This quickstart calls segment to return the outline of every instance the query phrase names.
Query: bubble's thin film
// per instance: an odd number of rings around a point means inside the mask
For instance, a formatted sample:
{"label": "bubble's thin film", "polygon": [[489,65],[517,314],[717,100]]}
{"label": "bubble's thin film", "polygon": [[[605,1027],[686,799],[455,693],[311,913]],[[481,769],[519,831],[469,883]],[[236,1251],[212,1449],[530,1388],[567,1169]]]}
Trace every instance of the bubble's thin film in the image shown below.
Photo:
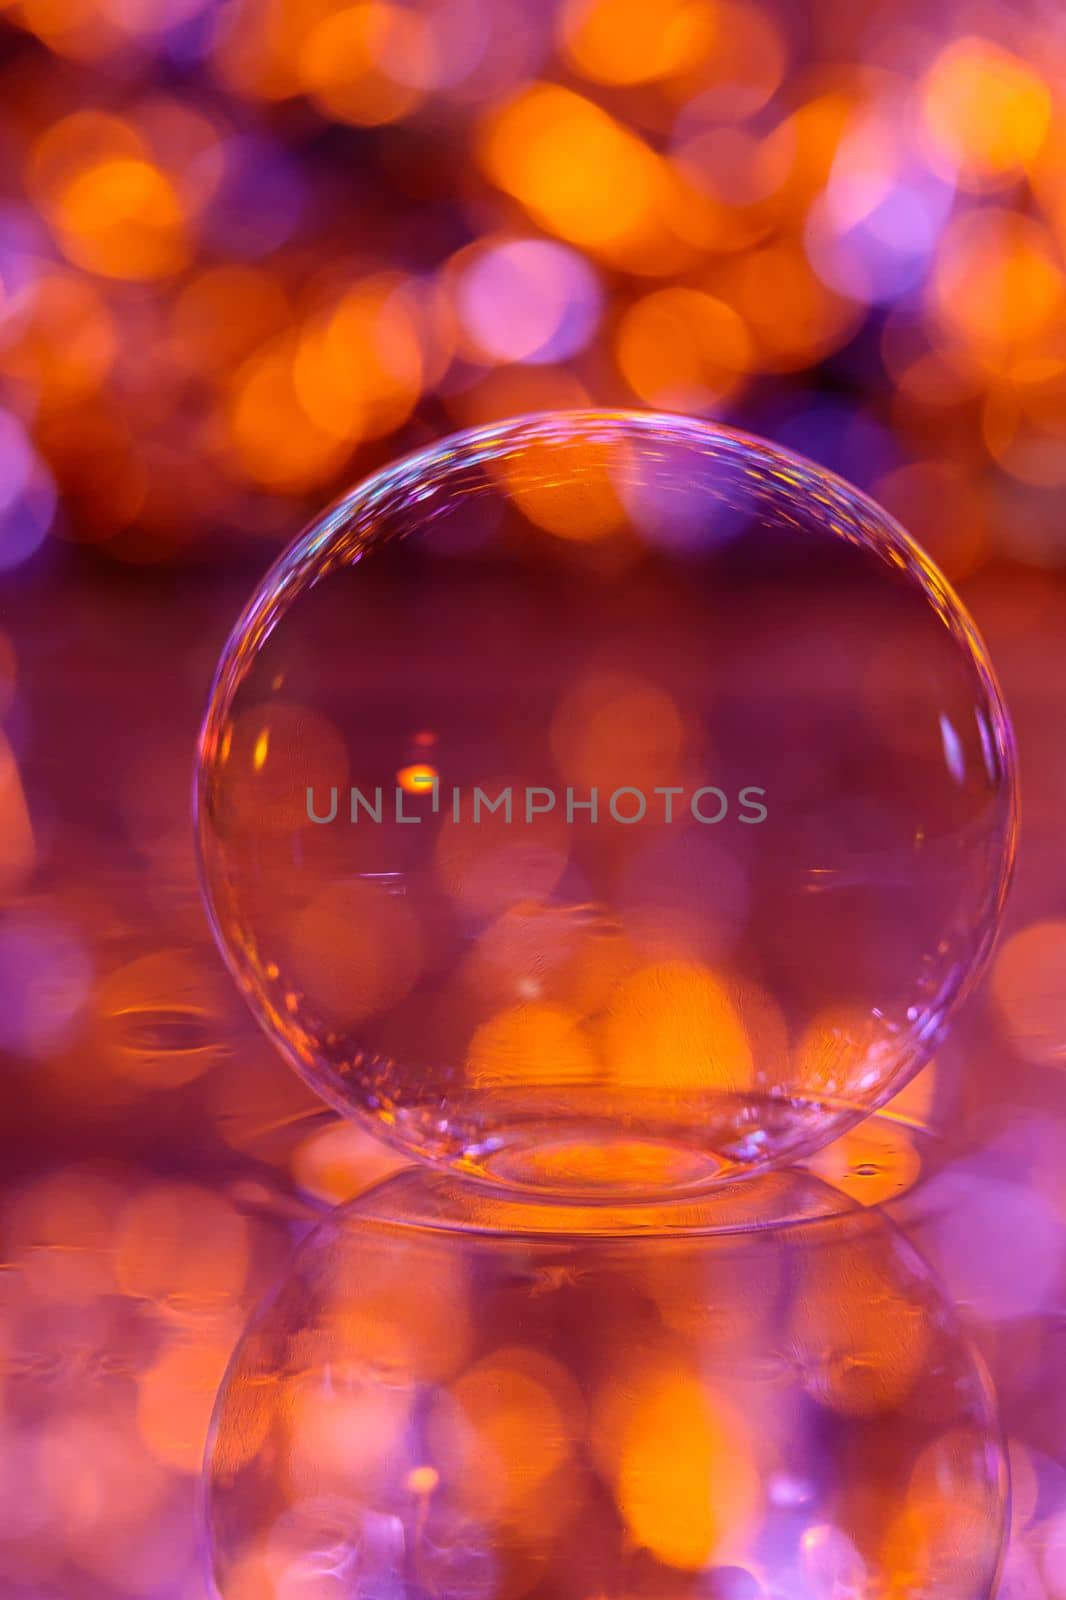
{"label": "bubble's thin film", "polygon": [[818,1148],[887,1099],[928,1059],[991,947],[1009,876],[1015,834],[1014,757],[1009,720],[982,642],[942,575],[874,502],[831,475],[771,445],[702,423],[649,415],[585,413],[532,417],[456,436],[367,480],[294,543],[260,585],[224,650],[201,738],[198,804],[203,880],[220,945],[252,1008],[293,1065],[324,1098],[414,1155],[491,1182],[604,1199],[698,1189]]}
{"label": "bubble's thin film", "polygon": [[508,1197],[417,1169],[334,1214],[303,1248],[279,1291],[248,1326],[217,1401],[207,1461],[207,1507],[214,1578],[222,1600],[267,1590],[310,1600],[363,1592],[407,1597],[529,1594],[744,1594],[767,1600],[823,1600],[831,1594],[922,1594],[933,1600],[986,1600],[993,1591],[1004,1536],[1006,1465],[995,1406],[985,1373],[927,1267],[881,1212],[841,1209],[842,1197],[794,1174],[760,1176],[685,1207],[615,1206],[616,1233],[572,1232],[566,1209]]}

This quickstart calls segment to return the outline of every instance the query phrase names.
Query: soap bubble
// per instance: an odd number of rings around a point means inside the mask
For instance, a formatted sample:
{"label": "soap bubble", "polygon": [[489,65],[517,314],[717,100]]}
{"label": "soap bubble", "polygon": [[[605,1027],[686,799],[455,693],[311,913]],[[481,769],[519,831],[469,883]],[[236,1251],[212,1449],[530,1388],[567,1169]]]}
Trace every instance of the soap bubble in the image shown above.
{"label": "soap bubble", "polygon": [[816,1181],[788,1173],[761,1175],[688,1202],[595,1206],[547,1204],[412,1168],[329,1217],[304,1246],[275,1297],[250,1323],[219,1394],[207,1455],[208,1516],[215,1582],[224,1600],[262,1594],[292,1600],[440,1596],[453,1600],[564,1594],[703,1600],[844,1600],[844,1596],[925,1596],[929,1600],[985,1600],[992,1588],[1004,1530],[1005,1466],[993,1400],[984,1373],[924,1263],[880,1212],[855,1209]]}
{"label": "soap bubble", "polygon": [[1008,719],[981,641],[942,576],[881,509],[830,474],[765,443],[698,422],[648,415],[580,413],[528,418],[458,435],[367,480],[298,539],[261,583],[224,650],[201,738],[198,807],[203,878],[221,948],[253,1010],[299,1073],[328,1101],[420,1158],[513,1187],[607,1198],[687,1191],[812,1151],[885,1102],[928,1058],[990,949],[1008,877],[1014,839],[1013,754]]}

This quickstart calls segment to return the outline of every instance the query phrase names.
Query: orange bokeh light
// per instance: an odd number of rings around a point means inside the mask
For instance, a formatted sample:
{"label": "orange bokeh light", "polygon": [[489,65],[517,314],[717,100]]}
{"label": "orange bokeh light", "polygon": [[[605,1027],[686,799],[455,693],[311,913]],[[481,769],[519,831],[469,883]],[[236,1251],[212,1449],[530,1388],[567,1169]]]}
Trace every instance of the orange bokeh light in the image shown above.
{"label": "orange bokeh light", "polygon": [[137,1417],[143,1443],[157,1461],[178,1472],[194,1477],[201,1472],[214,1401],[231,1353],[233,1330],[225,1323],[220,1327],[198,1328],[192,1337],[177,1337],[138,1381]]}
{"label": "orange bokeh light", "polygon": [[668,197],[677,181],[669,167],[643,140],[590,100],[558,85],[540,82],[528,87],[487,120],[481,144],[482,165],[493,182],[514,196],[546,230],[632,271],[658,271],[678,250],[664,221]]}
{"label": "orange bokeh light", "polygon": [[758,371],[783,372],[801,369],[848,341],[862,315],[860,306],[829,288],[817,277],[800,244],[781,239],[747,253],[723,274],[722,297],[735,308],[750,333],[753,347],[753,365]]}
{"label": "orange bokeh light", "polygon": [[932,286],[932,303],[940,328],[954,350],[984,372],[1015,374],[1027,366],[1058,325],[1066,298],[1066,284],[1059,255],[1049,230],[1037,220],[996,206],[959,215],[950,225],[941,247]]}
{"label": "orange bokeh light", "polygon": [[591,673],[579,679],[562,698],[553,719],[551,735],[554,758],[568,783],[583,790],[598,786],[606,795],[613,787],[632,786],[647,792],[677,781],[685,737],[684,721],[676,704],[665,688],[639,676],[607,671]]}
{"label": "orange bokeh light", "polygon": [[611,449],[590,442],[575,453],[568,471],[560,470],[558,455],[550,443],[533,443],[525,450],[520,463],[510,470],[506,461],[498,468],[514,504],[530,522],[564,540],[589,541],[606,537],[623,529],[626,520],[614,483],[614,473],[618,464]]}
{"label": "orange bokeh light", "polygon": [[694,962],[668,961],[645,967],[623,981],[610,1002],[604,1029],[604,1044],[610,1076],[619,1086],[636,1087],[654,1082],[664,1094],[689,1090],[733,1092],[750,1087],[754,1074],[752,1049],[741,1015],[725,984],[710,970]]}
{"label": "orange bokeh light", "polygon": [[407,419],[421,392],[424,364],[417,309],[411,292],[399,276],[388,274],[359,283],[323,312],[308,319],[300,333],[293,361],[293,382],[296,394],[312,424],[324,434],[345,441],[374,438],[393,431]]}
{"label": "orange bokeh light", "polygon": [[422,20],[414,9],[377,0],[364,0],[350,7],[328,11],[308,33],[299,52],[297,69],[303,91],[324,114],[344,122],[368,126],[395,121],[410,112],[422,96],[410,81],[400,81],[388,71],[390,59],[412,63],[427,54],[427,34]]}
{"label": "orange bokeh light", "polygon": [[192,278],[175,301],[170,325],[177,359],[185,366],[208,377],[224,377],[258,348],[286,330],[292,316],[286,293],[278,278],[265,268],[234,263],[210,268]]}
{"label": "orange bokeh light", "polygon": [[569,0],[562,11],[559,23],[562,51],[576,70],[589,79],[612,84],[635,84],[668,77],[699,62],[707,55],[720,24],[712,0],[663,0],[655,6],[640,0]]}
{"label": "orange bokeh light", "polygon": [[228,1305],[240,1295],[248,1265],[247,1229],[243,1219],[225,1199],[192,1183],[164,1184],[149,1186],[129,1202],[115,1231],[116,1275],[122,1291],[138,1298],[165,1303],[179,1310],[206,1310]]}
{"label": "orange bokeh light", "polygon": [[949,176],[957,176],[973,187],[987,187],[1007,181],[1029,166],[1040,151],[1050,126],[1052,105],[1050,90],[1036,68],[989,39],[969,34],[948,44],[932,64],[923,89],[923,116],[934,154]]}
{"label": "orange bokeh light", "polygon": [[601,1403],[594,1437],[613,1478],[618,1505],[634,1541],[670,1567],[691,1571],[729,1562],[744,1548],[745,1538],[757,1520],[761,1505],[759,1479],[743,1423],[696,1373],[677,1360],[660,1360],[616,1374]]}
{"label": "orange bokeh light", "polygon": [[227,440],[235,466],[254,481],[281,491],[301,490],[324,481],[337,471],[347,454],[351,443],[313,422],[297,390],[293,371],[298,349],[294,340],[285,336],[258,349],[238,370],[232,382],[227,418]]}
{"label": "orange bokeh light", "polygon": [[751,343],[744,323],[733,308],[709,295],[687,287],[658,289],[630,307],[620,323],[617,342],[619,366],[635,394],[652,407],[673,411],[707,412],[718,408],[736,389],[751,366]]}
{"label": "orange bokeh light", "polygon": [[1052,1067],[1066,1066],[1066,1000],[1059,979],[1066,953],[1066,921],[1053,919],[1032,923],[1011,936],[998,952],[994,968],[992,990],[1002,1029],[1015,1051],[1025,1060]]}
{"label": "orange bokeh light", "polygon": [[478,1027],[468,1049],[466,1068],[470,1081],[484,1088],[518,1088],[539,1083],[592,1083],[602,1073],[590,1038],[582,1030],[580,1016],[553,1005],[530,1002],[504,1011]]}

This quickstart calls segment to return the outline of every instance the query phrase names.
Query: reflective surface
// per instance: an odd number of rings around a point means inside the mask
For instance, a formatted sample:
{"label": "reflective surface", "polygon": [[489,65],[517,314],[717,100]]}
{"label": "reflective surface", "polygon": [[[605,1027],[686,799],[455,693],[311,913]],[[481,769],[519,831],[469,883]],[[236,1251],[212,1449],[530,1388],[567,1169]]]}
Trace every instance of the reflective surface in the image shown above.
{"label": "reflective surface", "polygon": [[[253,1306],[277,1283],[311,1223],[403,1161],[397,1151],[322,1105],[260,1031],[224,971],[203,915],[189,823],[189,761],[212,670],[253,575],[147,573],[127,588],[108,577],[46,571],[16,589],[0,654],[0,700],[5,738],[0,985],[7,1127],[0,1195],[4,1269],[0,1274],[0,1583],[6,1600],[201,1600],[209,1592],[196,1497],[215,1392]],[[1058,977],[1065,930],[1059,687],[1066,679],[1066,593],[1052,575],[971,581],[965,592],[999,665],[1018,729],[1025,803],[1018,878],[991,973],[929,1065],[886,1108],[816,1156],[818,1174],[860,1203],[888,1207],[933,1268],[989,1365],[1011,1449],[1013,1530],[1000,1600],[1061,1600],[1066,1569],[1065,1206],[1062,1153],[1066,1082],[1060,1063],[1066,1020]],[[816,641],[816,607],[802,608]],[[56,617],[68,642],[55,648]]]}
{"label": "reflective surface", "polygon": [[985,1600],[997,1569],[1005,1514],[1005,1463],[993,1401],[983,1371],[922,1259],[876,1211],[842,1211],[840,1193],[797,1175],[768,1175],[687,1206],[600,1208],[595,1235],[577,1209],[502,1200],[420,1171],[396,1178],[329,1218],[304,1246],[275,1298],[253,1319],[223,1384],[208,1450],[209,1510],[215,1580],[224,1600],[262,1593],[297,1600],[428,1597],[700,1595],[822,1600],[874,1595],[889,1600]]}
{"label": "reflective surface", "polygon": [[877,506],[835,478],[764,443],[680,419],[586,413],[520,421],[450,440],[364,483],[288,550],[258,589],[225,650],[201,742],[199,817],[204,883],[224,953],[256,1014],[311,1086],[414,1155],[512,1185],[558,1192],[642,1195],[701,1186],[814,1149],[899,1089],[935,1048],[952,1007],[990,948],[1013,853],[1013,752],[1009,724],[982,645],[946,582]]}

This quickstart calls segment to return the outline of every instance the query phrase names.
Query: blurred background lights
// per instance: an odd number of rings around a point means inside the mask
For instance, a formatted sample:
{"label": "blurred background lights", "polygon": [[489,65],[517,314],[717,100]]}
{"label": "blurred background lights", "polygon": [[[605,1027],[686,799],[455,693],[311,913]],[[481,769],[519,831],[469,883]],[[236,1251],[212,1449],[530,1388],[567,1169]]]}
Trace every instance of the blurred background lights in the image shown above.
{"label": "blurred background lights", "polygon": [[558,23],[564,57],[586,78],[612,84],[634,84],[671,77],[699,64],[709,50],[720,22],[710,0],[669,0],[651,9],[634,0],[569,0],[561,9]]}
{"label": "blurred background lights", "polygon": [[73,1028],[82,1007],[86,1004],[92,984],[92,969],[86,948],[72,929],[46,918],[8,916],[0,925],[0,1037],[7,1049],[32,1057],[47,1057],[60,1046]]}
{"label": "blurred background lights", "polygon": [[[810,1227],[772,1228],[757,1184],[735,1201],[754,1233],[667,1237],[645,1211],[627,1236],[585,1235],[580,1250],[540,1207],[442,1187],[439,1178],[405,1174],[385,1191],[400,1211],[376,1216],[374,1195],[333,1216],[299,1255],[282,1289],[242,1337],[222,1390],[208,1455],[208,1502],[215,1584],[225,1597],[244,1595],[249,1561],[272,1557],[283,1531],[287,1559],[308,1569],[324,1556],[352,1582],[388,1573],[392,1591],[402,1555],[479,1595],[512,1594],[532,1572],[546,1586],[579,1572],[593,1593],[607,1592],[619,1572],[628,1593],[705,1592],[716,1600],[837,1600],[893,1591],[898,1581],[975,1597],[989,1592],[1003,1507],[1002,1456],[980,1370],[922,1267],[881,1218],[824,1214]],[[877,1410],[840,1408],[831,1420],[835,1445],[849,1460],[845,1476],[824,1466],[819,1441],[826,1424],[808,1398],[872,1390],[871,1371],[892,1346],[878,1340],[872,1315],[838,1327],[835,1337],[781,1353],[782,1326],[797,1327],[816,1284],[827,1289],[824,1308],[853,1272],[898,1336],[923,1314],[929,1317],[928,1368],[909,1363],[904,1381],[877,1390]],[[420,1336],[419,1321],[455,1308],[461,1295],[463,1339],[433,1346]],[[776,1202],[818,1208],[823,1192],[785,1178]],[[725,1302],[754,1318],[735,1327]],[[722,1306],[722,1318],[707,1317],[708,1297]]]}
{"label": "blurred background lights", "polygon": [[[1027,488],[1026,535],[1009,541],[1011,555],[1058,562],[1054,494],[1065,480],[1066,350],[1062,334],[1066,194],[1058,152],[1063,112],[1041,26],[961,16],[888,47],[879,34],[799,39],[783,7],[749,0],[560,0],[547,7],[509,0],[486,10],[474,0],[245,0],[221,10],[203,0],[14,1],[2,12],[13,59],[3,126],[16,179],[0,220],[0,401],[24,426],[40,464],[37,491],[10,513],[12,552],[32,549],[52,533],[140,563],[291,526],[356,472],[426,436],[528,410],[582,404],[663,406],[757,426],[796,380],[868,406],[908,461],[917,443],[973,478]],[[994,518],[966,558],[977,571],[1008,547],[1008,518]],[[910,483],[913,516],[935,517],[930,479]],[[49,483],[65,497],[53,529]]]}
{"label": "blurred background lights", "polygon": [[[623,269],[654,271],[661,255],[670,258],[665,212],[673,180],[660,157],[639,137],[590,100],[552,83],[536,83],[489,119],[483,134],[482,161],[489,178],[523,204],[532,218],[554,234]],[[581,150],[581,162],[573,161],[574,150]]]}
{"label": "blurred background lights", "polygon": [[597,275],[580,255],[564,246],[543,240],[508,240],[477,254],[461,276],[456,294],[460,320],[477,350],[490,360],[543,363],[569,359],[585,347],[595,333],[603,305]]}
{"label": "blurred background lights", "polygon": [[862,112],[843,132],[824,191],[812,204],[807,226],[807,248],[816,269],[832,287],[858,300],[879,303],[897,299],[923,282],[954,199],[953,185],[926,170],[916,152],[905,103],[884,112]]}
{"label": "blurred background lights", "polygon": [[[299,51],[297,70],[302,88],[325,116],[347,123],[370,125],[394,121],[413,110],[420,98],[416,79],[428,77],[428,38],[424,20],[416,9],[375,0],[364,0],[356,5],[326,12],[306,36]],[[405,74],[416,82],[400,80],[391,64],[406,63]]]}
{"label": "blurred background lights", "polygon": [[924,84],[923,107],[924,121],[934,156],[950,175],[957,173],[962,183],[976,188],[993,187],[1011,180],[1029,167],[1043,145],[1051,123],[1052,103],[1050,90],[1037,67],[990,40],[968,34],[949,43],[932,63]]}
{"label": "blurred background lights", "polygon": [[56,505],[56,492],[51,474],[38,458],[30,438],[20,419],[8,412],[0,411],[0,572],[16,568],[33,555],[43,542],[51,527]]}
{"label": "blurred background lights", "polygon": [[1028,925],[1004,944],[995,961],[992,990],[1002,1030],[1018,1054],[1029,1061],[1051,1067],[1066,1067],[1066,999],[1058,979],[1066,953],[1066,921],[1051,920]]}
{"label": "blurred background lights", "polygon": [[648,405],[660,409],[710,415],[720,412],[723,403],[740,385],[752,363],[751,343],[743,321],[732,308],[711,296],[692,289],[680,287],[655,291],[631,306],[624,315],[618,333],[618,364],[634,392]]}

